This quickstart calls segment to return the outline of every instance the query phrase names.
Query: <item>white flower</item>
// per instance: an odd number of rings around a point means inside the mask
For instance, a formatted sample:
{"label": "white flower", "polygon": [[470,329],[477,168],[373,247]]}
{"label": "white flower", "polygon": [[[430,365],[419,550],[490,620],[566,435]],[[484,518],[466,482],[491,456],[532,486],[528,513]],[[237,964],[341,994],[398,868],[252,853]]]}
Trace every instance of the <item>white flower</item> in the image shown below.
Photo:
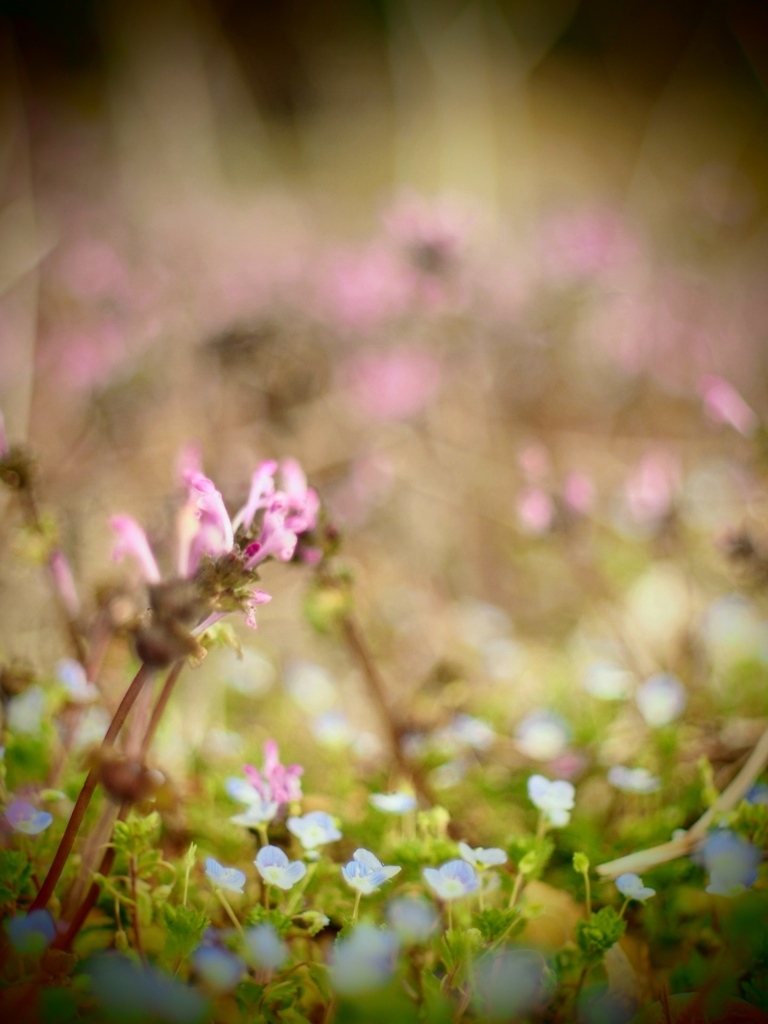
{"label": "white flower", "polygon": [[687,693],[683,684],[676,676],[666,673],[656,673],[641,683],[634,696],[641,714],[649,726],[662,727],[670,723],[680,716],[687,703]]}
{"label": "white flower", "polygon": [[650,773],[647,769],[641,768],[631,769],[622,765],[615,765],[610,768],[608,774],[608,781],[616,788],[623,791],[645,794],[656,792],[660,787],[660,779]]}
{"label": "white flower", "polygon": [[438,917],[433,905],[422,898],[403,897],[392,901],[388,906],[386,914],[388,923],[390,927],[404,943],[410,944],[427,942],[437,923]]}
{"label": "white flower", "polygon": [[554,759],[566,749],[571,737],[571,731],[567,722],[559,715],[547,709],[539,709],[532,712],[520,722],[515,732],[515,743],[519,750],[526,756],[534,760],[547,761]]}
{"label": "white flower", "polygon": [[361,924],[356,927],[349,937],[338,942],[334,948],[330,971],[333,986],[339,992],[346,995],[353,995],[380,988],[388,982],[394,970],[398,944],[396,936],[390,932],[368,924]]}
{"label": "white flower", "polygon": [[56,663],[55,670],[58,679],[67,691],[67,696],[70,701],[76,703],[89,703],[97,699],[99,693],[98,688],[93,683],[88,681],[85,670],[79,662],[73,659],[61,659]]}
{"label": "white flower", "polygon": [[344,879],[352,888],[363,895],[367,895],[373,893],[387,880],[402,871],[400,866],[385,866],[369,851],[365,849],[357,849],[353,855],[353,859],[340,869]]}
{"label": "white flower", "polygon": [[397,792],[386,794],[377,793],[369,795],[369,801],[374,808],[385,813],[404,815],[415,809],[417,804],[415,797],[411,794],[403,792]]}
{"label": "white flower", "polygon": [[261,876],[267,884],[274,885],[284,890],[288,890],[305,876],[307,868],[302,861],[290,861],[284,851],[275,846],[268,845],[261,848],[254,862]]}
{"label": "white flower", "polygon": [[236,868],[224,867],[214,859],[209,857],[206,861],[205,873],[215,887],[235,893],[242,894],[246,878],[245,874]]}
{"label": "white flower", "polygon": [[200,945],[193,955],[192,960],[196,972],[209,987],[217,992],[229,992],[237,985],[245,970],[245,965],[241,959],[229,952],[212,945]]}
{"label": "white flower", "polygon": [[287,827],[290,832],[297,837],[305,849],[312,850],[319,846],[334,842],[342,837],[341,833],[337,827],[333,818],[325,812],[319,811],[314,811],[299,817],[292,816],[287,819]]}
{"label": "white flower", "polygon": [[257,800],[247,806],[245,811],[233,816],[231,816],[229,820],[236,824],[249,828],[253,828],[270,821],[274,818],[278,810],[279,805],[275,802],[263,802],[259,797]]}
{"label": "white flower", "polygon": [[493,866],[498,866],[504,864],[508,859],[505,851],[499,848],[485,848],[479,847],[474,849],[464,842],[459,842],[458,847],[461,858],[475,868],[481,871]]}
{"label": "white flower", "polygon": [[278,970],[287,960],[289,953],[287,946],[280,938],[274,927],[268,923],[263,923],[250,929],[246,933],[246,943],[256,965],[267,970]]}
{"label": "white flower", "polygon": [[607,661],[597,661],[589,665],[582,679],[582,687],[595,698],[606,701],[623,699],[629,696],[633,688],[635,680],[633,674],[628,670],[617,664]]}
{"label": "white flower", "polygon": [[706,891],[710,893],[730,897],[744,893],[757,879],[761,854],[758,848],[728,829],[717,829],[709,834],[702,849],[701,855],[704,865],[711,875]]}
{"label": "white flower", "polygon": [[261,793],[250,783],[241,777],[231,776],[224,781],[225,789],[228,795],[235,801],[248,805],[262,801]]}
{"label": "white flower", "polygon": [[33,736],[40,735],[46,702],[44,692],[40,686],[34,685],[27,688],[24,692],[13,697],[8,701],[7,710],[7,726],[13,732]]}
{"label": "white flower", "polygon": [[616,884],[618,891],[628,899],[644,902],[649,898],[656,894],[656,890],[649,887],[644,886],[641,878],[637,874],[631,873],[625,873],[616,878]]}
{"label": "white flower", "polygon": [[575,789],[570,782],[560,780],[552,781],[541,775],[537,774],[531,776],[528,780],[527,788],[529,797],[534,805],[542,811],[551,825],[555,827],[565,827],[570,820],[570,812],[574,807]]}
{"label": "white flower", "polygon": [[429,868],[424,868],[422,873],[427,883],[442,900],[452,900],[463,897],[477,890],[479,883],[479,878],[473,867],[463,860],[455,859],[443,864],[439,869]]}

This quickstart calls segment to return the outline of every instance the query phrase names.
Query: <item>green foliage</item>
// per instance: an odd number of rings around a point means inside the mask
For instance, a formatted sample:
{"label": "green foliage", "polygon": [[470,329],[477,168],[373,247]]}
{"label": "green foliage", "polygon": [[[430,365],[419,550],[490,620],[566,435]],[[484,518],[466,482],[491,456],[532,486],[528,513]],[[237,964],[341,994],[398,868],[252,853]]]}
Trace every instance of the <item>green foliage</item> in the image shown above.
{"label": "green foliage", "polygon": [[626,923],[612,907],[605,907],[593,914],[589,920],[581,920],[577,923],[576,934],[578,946],[588,960],[599,960],[623,935],[626,929]]}
{"label": "green foliage", "polygon": [[19,850],[0,850],[0,906],[12,905],[21,895],[28,893],[32,868],[25,854]]}
{"label": "green foliage", "polygon": [[550,839],[533,836],[522,836],[511,839],[507,845],[509,856],[520,872],[528,880],[540,879],[555,850],[555,843]]}
{"label": "green foliage", "polygon": [[175,965],[177,961],[186,958],[199,944],[210,920],[204,912],[180,905],[176,906],[165,904],[162,911],[163,919],[167,929],[164,957],[167,963]]}
{"label": "green foliage", "polygon": [[526,922],[517,908],[513,909],[494,908],[490,907],[473,915],[473,919],[484,941],[490,943],[497,941],[503,938],[512,938],[524,928]]}
{"label": "green foliage", "polygon": [[760,847],[768,846],[768,804],[752,804],[743,800],[736,809],[727,818],[728,826],[748,841]]}
{"label": "green foliage", "polygon": [[588,873],[590,865],[589,859],[585,853],[581,852],[576,852],[573,857],[573,867],[575,871],[581,874],[584,874]]}
{"label": "green foliage", "polygon": [[276,907],[269,910],[260,905],[256,905],[249,912],[246,917],[245,922],[246,927],[252,927],[260,924],[267,923],[273,927],[281,938],[285,937],[291,929],[292,923],[292,919]]}

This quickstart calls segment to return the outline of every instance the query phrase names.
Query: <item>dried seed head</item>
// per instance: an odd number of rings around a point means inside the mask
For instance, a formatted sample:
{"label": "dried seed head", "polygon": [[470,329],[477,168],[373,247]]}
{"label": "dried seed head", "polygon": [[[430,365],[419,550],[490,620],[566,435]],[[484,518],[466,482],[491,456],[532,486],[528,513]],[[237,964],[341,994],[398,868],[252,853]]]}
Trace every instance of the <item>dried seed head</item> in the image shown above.
{"label": "dried seed head", "polygon": [[165,776],[158,770],[148,768],[140,762],[111,752],[106,755],[100,754],[97,759],[97,767],[101,783],[112,798],[122,803],[138,803],[155,795],[165,782]]}

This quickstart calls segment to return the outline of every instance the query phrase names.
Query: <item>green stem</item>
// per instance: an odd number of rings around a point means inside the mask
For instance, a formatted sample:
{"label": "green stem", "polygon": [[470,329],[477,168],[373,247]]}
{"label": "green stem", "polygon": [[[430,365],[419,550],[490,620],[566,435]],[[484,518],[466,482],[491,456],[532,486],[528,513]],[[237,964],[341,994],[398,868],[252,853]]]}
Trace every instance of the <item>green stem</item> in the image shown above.
{"label": "green stem", "polygon": [[515,906],[519,897],[523,883],[523,875],[519,871],[515,878],[515,879],[509,905],[509,909],[513,909]]}
{"label": "green stem", "polygon": [[590,882],[588,870],[584,872],[585,888],[585,899],[587,916],[589,919],[592,915]]}
{"label": "green stem", "polygon": [[245,939],[245,934],[242,927],[224,894],[221,889],[216,888],[216,894],[235,927],[244,941]]}
{"label": "green stem", "polygon": [[309,866],[303,878],[291,896],[286,911],[287,916],[292,916],[296,911],[307,888],[312,877],[317,869],[319,861],[313,861]]}
{"label": "green stem", "polygon": [[452,902],[448,900],[447,905],[448,925],[449,931],[453,932],[453,923],[452,906]]}
{"label": "green stem", "polygon": [[358,890],[356,893],[353,911],[352,920],[355,923],[358,919],[359,907],[362,893]]}

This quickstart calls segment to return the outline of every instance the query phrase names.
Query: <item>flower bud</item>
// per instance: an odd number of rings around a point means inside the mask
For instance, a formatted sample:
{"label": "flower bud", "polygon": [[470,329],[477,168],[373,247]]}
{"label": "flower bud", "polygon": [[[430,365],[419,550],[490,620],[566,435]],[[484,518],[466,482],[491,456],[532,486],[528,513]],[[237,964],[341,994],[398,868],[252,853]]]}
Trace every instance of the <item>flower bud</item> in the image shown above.
{"label": "flower bud", "polygon": [[113,755],[99,758],[98,767],[101,783],[113,799],[122,803],[138,803],[155,794],[165,782],[164,774],[154,769],[150,769],[138,761],[119,755]]}

